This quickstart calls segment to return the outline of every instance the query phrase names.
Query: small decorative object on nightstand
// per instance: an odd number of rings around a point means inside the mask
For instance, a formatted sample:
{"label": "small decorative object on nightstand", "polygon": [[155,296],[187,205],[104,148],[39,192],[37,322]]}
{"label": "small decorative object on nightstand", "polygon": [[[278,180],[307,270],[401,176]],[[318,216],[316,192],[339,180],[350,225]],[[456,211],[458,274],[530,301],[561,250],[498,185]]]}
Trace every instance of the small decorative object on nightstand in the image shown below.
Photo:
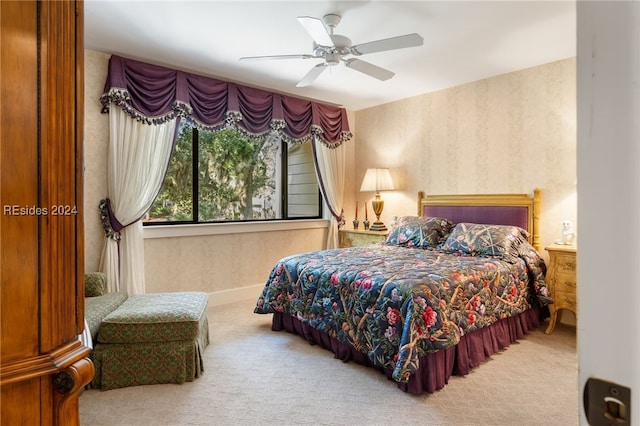
{"label": "small decorative object on nightstand", "polygon": [[576,235],[572,222],[568,220],[564,220],[562,223],[562,236],[561,240],[557,241],[556,240],[556,244],[571,245],[575,243]]}
{"label": "small decorative object on nightstand", "polygon": [[387,233],[386,231],[381,231],[340,229],[339,234],[339,244],[340,248],[344,248],[367,245],[385,241]]}
{"label": "small decorative object on nightstand", "polygon": [[548,251],[550,258],[550,262],[546,277],[546,283],[551,293],[551,297],[555,303],[549,305],[551,317],[545,333],[551,334],[561,314],[560,310],[565,309],[572,311],[577,316],[577,281],[576,277],[577,263],[577,250],[575,245],[559,244],[552,244],[544,249]]}
{"label": "small decorative object on nightstand", "polygon": [[358,202],[356,202],[355,215],[355,217],[353,221],[352,220],[353,228],[357,230],[359,226],[358,213]]}
{"label": "small decorative object on nightstand", "polygon": [[364,230],[369,230],[370,228],[370,222],[368,219],[368,210],[366,200],[365,202],[365,219],[363,222]]}

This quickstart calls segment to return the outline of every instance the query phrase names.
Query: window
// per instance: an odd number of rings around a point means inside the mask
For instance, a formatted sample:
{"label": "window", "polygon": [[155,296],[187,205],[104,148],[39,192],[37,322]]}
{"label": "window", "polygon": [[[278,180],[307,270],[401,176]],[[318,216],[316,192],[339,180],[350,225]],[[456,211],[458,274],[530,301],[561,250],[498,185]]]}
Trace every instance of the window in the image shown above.
{"label": "window", "polygon": [[185,123],[180,126],[175,147],[163,185],[145,220],[145,224],[228,222],[321,217],[321,198],[314,167],[311,143],[289,146],[278,137],[250,138],[234,127],[216,131],[202,130]]}

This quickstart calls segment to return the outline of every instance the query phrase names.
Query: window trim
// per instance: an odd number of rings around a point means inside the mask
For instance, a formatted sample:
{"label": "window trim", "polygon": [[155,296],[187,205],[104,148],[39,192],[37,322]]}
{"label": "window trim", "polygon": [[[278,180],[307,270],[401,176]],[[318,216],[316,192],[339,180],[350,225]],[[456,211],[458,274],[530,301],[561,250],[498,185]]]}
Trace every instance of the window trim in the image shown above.
{"label": "window trim", "polygon": [[287,220],[253,221],[231,222],[207,223],[197,223],[182,224],[174,223],[170,226],[143,226],[143,239],[201,236],[236,234],[281,231],[328,228],[330,225],[330,220],[326,219],[289,219]]}

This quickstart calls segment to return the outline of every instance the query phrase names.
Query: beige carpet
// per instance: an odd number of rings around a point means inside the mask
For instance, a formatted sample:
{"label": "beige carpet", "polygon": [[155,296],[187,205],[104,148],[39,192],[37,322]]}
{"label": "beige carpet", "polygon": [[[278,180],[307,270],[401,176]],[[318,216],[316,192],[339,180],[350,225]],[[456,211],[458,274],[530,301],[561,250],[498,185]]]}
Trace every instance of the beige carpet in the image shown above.
{"label": "beige carpet", "polygon": [[131,387],[107,391],[85,390],[80,398],[81,425],[393,425],[578,425],[577,361],[575,327],[559,325],[551,336],[545,335],[542,327],[499,353],[464,377],[453,377],[445,388],[436,393],[417,396],[405,394],[377,370],[335,360],[329,351],[310,345],[299,336],[270,330],[271,315],[253,315],[253,299],[209,309],[211,344],[205,351],[205,371],[202,377],[190,383]]}

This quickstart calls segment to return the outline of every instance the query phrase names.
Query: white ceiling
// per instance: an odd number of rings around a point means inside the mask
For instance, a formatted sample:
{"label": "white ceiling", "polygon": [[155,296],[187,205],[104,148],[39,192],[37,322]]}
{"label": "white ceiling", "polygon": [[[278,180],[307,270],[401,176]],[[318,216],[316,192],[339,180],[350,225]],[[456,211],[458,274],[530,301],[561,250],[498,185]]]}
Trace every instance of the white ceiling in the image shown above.
{"label": "white ceiling", "polygon": [[[555,0],[539,1],[291,1],[187,1],[85,0],[85,44],[86,48],[209,76],[335,104],[357,110],[505,73],[575,56],[576,46],[575,2]],[[327,70],[309,87],[297,88],[296,84],[320,59],[295,59],[263,61],[238,61],[241,56],[249,56],[312,53],[312,40],[296,18],[300,16],[320,17],[336,12],[343,17],[334,33],[347,36],[356,44],[416,32],[424,38],[423,46],[362,55],[361,59],[395,72],[395,77],[382,82],[340,64]]]}

